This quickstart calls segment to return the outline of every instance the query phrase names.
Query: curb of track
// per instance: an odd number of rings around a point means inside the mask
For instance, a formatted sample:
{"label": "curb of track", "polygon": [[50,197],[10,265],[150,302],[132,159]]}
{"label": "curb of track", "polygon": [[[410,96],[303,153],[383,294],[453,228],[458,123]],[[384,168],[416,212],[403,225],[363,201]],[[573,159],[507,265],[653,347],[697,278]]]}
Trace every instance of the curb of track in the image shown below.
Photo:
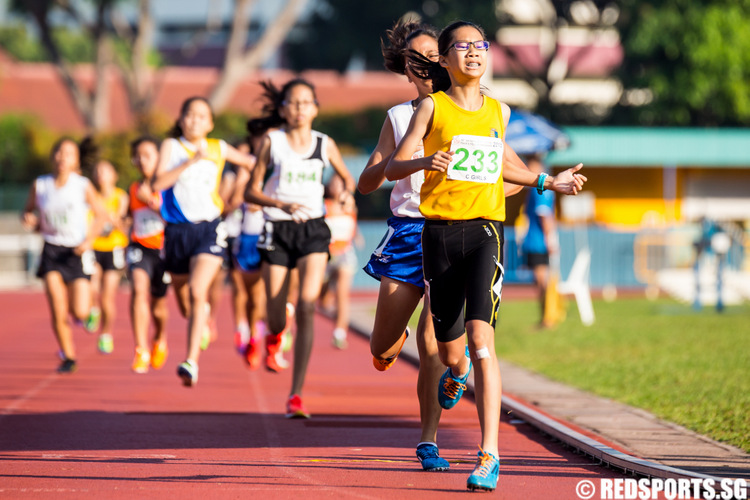
{"label": "curb of track", "polygon": [[[713,480],[715,485],[719,485],[724,478],[702,474],[656,463],[619,451],[604,443],[583,434],[570,426],[554,419],[537,410],[530,404],[515,396],[502,395],[502,410],[508,412],[512,412],[515,418],[520,419],[553,438],[589,457],[599,464],[622,470],[626,474],[631,474],[649,478],[672,479],[686,479]],[[418,368],[419,362],[417,353],[404,348],[399,357]],[[357,325],[350,323],[350,330],[363,337],[369,339],[370,331],[365,331]],[[467,393],[474,399],[474,389],[471,379],[467,385]],[[750,484],[746,484],[745,488],[750,494]],[[322,314],[330,318],[328,314]]]}

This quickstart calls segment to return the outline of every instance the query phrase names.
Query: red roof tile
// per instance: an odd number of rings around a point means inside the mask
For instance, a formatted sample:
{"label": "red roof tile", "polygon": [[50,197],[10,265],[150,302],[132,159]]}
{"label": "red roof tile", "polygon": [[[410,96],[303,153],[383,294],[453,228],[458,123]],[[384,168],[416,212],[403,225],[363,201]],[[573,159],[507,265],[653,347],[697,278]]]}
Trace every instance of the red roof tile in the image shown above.
{"label": "red roof tile", "polygon": [[[50,64],[15,63],[3,60],[0,64],[0,113],[28,113],[40,117],[45,124],[55,130],[73,132],[84,130],[84,123],[79,115],[54,66]],[[414,90],[404,77],[384,72],[369,72],[345,76],[333,71],[308,71],[301,75],[315,85],[322,112],[350,112],[372,107],[387,107],[414,97]],[[208,95],[218,78],[218,70],[211,68],[168,67],[154,73],[151,84],[155,92],[153,108],[169,117],[176,116],[184,99],[196,95]],[[261,87],[257,84],[260,79],[270,79],[279,85],[298,75],[287,71],[263,71],[249,76],[239,85],[227,109],[251,115],[260,112]],[[127,103],[127,94],[115,71],[111,71],[108,76],[109,81],[111,130],[123,130],[133,125],[133,118]],[[88,89],[93,83],[93,67],[86,65],[75,67],[74,78]]]}

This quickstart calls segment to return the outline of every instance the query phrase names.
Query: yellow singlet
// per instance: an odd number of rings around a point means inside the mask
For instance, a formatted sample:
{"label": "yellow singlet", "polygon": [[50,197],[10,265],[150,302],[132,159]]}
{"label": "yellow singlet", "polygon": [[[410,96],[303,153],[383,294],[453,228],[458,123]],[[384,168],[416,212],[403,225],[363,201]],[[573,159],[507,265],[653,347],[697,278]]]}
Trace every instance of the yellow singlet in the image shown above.
{"label": "yellow singlet", "polygon": [[[95,251],[100,251],[107,252],[112,251],[116,248],[126,248],[129,242],[127,235],[118,229],[114,229],[108,224],[103,230],[102,234],[95,239],[92,246]],[[123,189],[116,187],[108,198],[103,198],[104,207],[107,213],[114,216],[120,213],[120,204],[127,196]]]}
{"label": "yellow singlet", "polygon": [[[421,197],[420,210],[426,219],[467,220],[479,218],[498,221],[505,221],[505,199],[502,174],[497,182],[491,184],[468,181],[447,179],[447,172],[425,171],[425,180],[420,191]],[[433,155],[437,150],[448,151],[455,136],[462,135],[503,138],[505,133],[500,102],[485,95],[482,107],[476,111],[468,111],[458,106],[443,91],[429,95],[434,103],[432,126],[424,141],[425,156]],[[499,168],[502,169],[502,158],[498,158]]]}

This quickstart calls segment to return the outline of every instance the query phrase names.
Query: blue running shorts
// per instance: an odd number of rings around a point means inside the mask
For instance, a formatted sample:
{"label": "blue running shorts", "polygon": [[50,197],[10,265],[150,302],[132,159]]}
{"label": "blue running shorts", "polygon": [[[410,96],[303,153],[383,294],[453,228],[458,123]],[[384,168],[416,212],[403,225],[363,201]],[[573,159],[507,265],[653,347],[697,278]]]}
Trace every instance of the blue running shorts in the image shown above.
{"label": "blue running shorts", "polygon": [[190,260],[195,256],[204,253],[223,258],[227,251],[226,231],[222,222],[218,218],[212,221],[205,221],[194,223],[168,223],[165,229],[164,252],[166,270],[173,274],[189,274],[190,268]]}
{"label": "blue running shorts", "polygon": [[242,234],[236,238],[235,245],[234,259],[238,267],[245,272],[253,272],[260,270],[261,260],[260,252],[257,247],[257,243],[259,238],[258,234]]}
{"label": "blue running shorts", "polygon": [[422,255],[422,244],[421,240],[424,223],[424,218],[391,217],[387,222],[388,230],[378,246],[372,254],[368,263],[363,269],[367,274],[380,281],[383,276],[394,280],[412,284],[423,290],[425,286],[424,281]]}

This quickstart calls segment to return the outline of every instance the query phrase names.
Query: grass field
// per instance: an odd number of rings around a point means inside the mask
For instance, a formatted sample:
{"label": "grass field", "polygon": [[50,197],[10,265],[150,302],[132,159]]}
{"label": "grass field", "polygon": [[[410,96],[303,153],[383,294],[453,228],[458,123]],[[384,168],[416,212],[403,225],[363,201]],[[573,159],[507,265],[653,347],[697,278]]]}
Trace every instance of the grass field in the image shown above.
{"label": "grass field", "polygon": [[508,301],[501,304],[496,342],[499,357],[587,391],[645,409],[662,418],[750,452],[750,306],[729,307],[721,314],[710,308],[697,313],[689,307],[667,300],[623,299],[613,302],[595,301],[596,323],[589,328],[581,325],[574,302],[568,305],[568,319],[554,330],[537,330],[534,325],[538,317],[537,304],[531,301]]}

